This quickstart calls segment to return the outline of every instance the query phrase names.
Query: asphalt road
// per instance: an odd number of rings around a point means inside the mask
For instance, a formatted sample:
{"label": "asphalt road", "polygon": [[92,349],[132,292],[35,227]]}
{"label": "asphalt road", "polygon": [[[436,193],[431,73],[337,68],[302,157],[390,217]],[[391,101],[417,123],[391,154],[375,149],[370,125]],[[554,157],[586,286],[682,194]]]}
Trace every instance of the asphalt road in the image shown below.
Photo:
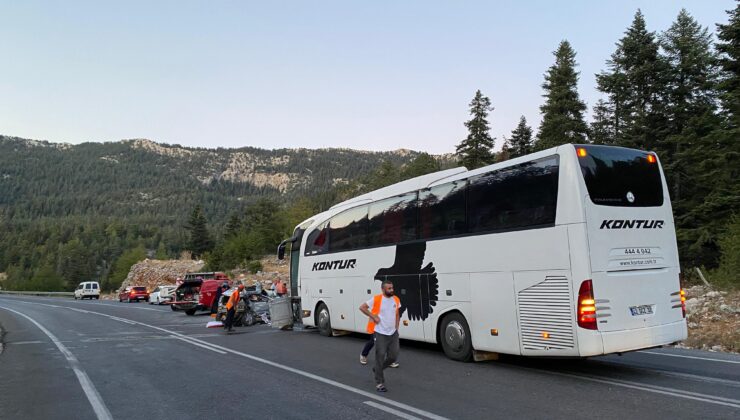
{"label": "asphalt road", "polygon": [[0,356],[0,419],[115,419],[320,418],[421,418],[608,418],[623,419],[662,418],[740,418],[740,356],[678,349],[662,349],[580,360],[544,360],[505,356],[499,361],[464,364],[448,360],[436,346],[401,341],[400,368],[386,371],[388,394],[375,393],[370,367],[359,365],[358,356],[366,337],[360,335],[326,338],[311,330],[286,332],[263,326],[237,328],[238,333],[226,336],[220,329],[206,329],[207,316],[190,317],[165,307],[104,301],[73,301],[68,299],[0,296],[0,322],[2,349]]}

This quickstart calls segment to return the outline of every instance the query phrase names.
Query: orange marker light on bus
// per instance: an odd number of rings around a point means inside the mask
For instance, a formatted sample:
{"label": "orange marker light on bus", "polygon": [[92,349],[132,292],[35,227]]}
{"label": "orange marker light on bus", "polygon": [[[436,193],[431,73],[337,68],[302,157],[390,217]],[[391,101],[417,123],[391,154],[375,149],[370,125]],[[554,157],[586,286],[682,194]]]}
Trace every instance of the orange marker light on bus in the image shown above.
{"label": "orange marker light on bus", "polygon": [[587,152],[585,148],[577,148],[577,155],[582,158],[587,156]]}
{"label": "orange marker light on bus", "polygon": [[650,163],[656,163],[657,160],[655,155],[653,154],[648,154],[647,157],[647,161]]}

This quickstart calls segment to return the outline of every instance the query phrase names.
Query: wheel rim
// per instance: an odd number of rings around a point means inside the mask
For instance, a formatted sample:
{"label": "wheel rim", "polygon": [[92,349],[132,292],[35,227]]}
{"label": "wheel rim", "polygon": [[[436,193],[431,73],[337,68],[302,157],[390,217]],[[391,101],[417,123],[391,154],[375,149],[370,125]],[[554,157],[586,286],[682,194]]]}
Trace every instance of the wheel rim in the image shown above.
{"label": "wheel rim", "polygon": [[322,309],[319,314],[319,327],[324,330],[328,329],[330,320],[328,311],[326,308],[322,308]]}
{"label": "wheel rim", "polygon": [[452,321],[447,324],[445,331],[445,341],[447,345],[452,351],[457,352],[461,351],[465,343],[466,339],[465,329],[461,323],[457,321]]}

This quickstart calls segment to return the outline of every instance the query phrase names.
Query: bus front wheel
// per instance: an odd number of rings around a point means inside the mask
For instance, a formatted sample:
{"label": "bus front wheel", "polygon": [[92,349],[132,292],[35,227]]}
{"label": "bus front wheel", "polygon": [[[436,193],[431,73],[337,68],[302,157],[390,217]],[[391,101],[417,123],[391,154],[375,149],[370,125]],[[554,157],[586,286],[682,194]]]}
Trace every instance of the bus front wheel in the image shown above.
{"label": "bus front wheel", "polygon": [[468,325],[464,317],[460,313],[454,312],[444,317],[440,327],[440,341],[446,355],[451,359],[464,362],[470,362],[473,358],[473,352],[472,341]]}
{"label": "bus front wheel", "polygon": [[332,336],[332,331],[330,315],[328,307],[322,302],[317,309],[316,316],[316,324],[320,334],[324,336],[328,337]]}

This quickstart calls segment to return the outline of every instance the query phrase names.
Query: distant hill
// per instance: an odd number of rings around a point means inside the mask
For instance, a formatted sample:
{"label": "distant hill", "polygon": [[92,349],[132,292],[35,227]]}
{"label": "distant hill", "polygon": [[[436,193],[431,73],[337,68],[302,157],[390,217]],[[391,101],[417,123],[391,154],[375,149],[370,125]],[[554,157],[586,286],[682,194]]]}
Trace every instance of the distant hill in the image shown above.
{"label": "distant hill", "polygon": [[344,149],[281,149],[269,150],[247,147],[236,149],[205,149],[162,144],[140,139],[108,143],[86,143],[74,145],[0,136],[0,207],[7,217],[30,218],[81,215],[109,216],[156,215],[182,216],[188,213],[196,203],[201,203],[210,219],[221,220],[247,202],[261,196],[288,199],[305,194],[316,194],[337,185],[366,176],[387,160],[399,166],[418,156],[418,152],[403,150],[387,152],[372,152]]}

